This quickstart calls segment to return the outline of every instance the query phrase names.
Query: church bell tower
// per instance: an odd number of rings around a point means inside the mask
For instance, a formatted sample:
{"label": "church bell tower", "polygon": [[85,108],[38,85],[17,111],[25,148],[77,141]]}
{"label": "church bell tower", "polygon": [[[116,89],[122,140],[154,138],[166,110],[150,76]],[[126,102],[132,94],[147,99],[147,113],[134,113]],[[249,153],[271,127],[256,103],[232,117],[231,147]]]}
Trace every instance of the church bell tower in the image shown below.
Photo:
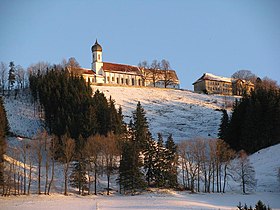
{"label": "church bell tower", "polygon": [[93,45],[91,49],[92,51],[92,69],[95,73],[99,75],[103,75],[104,72],[103,71],[102,53],[102,49],[101,45],[97,42],[97,39],[94,45]]}

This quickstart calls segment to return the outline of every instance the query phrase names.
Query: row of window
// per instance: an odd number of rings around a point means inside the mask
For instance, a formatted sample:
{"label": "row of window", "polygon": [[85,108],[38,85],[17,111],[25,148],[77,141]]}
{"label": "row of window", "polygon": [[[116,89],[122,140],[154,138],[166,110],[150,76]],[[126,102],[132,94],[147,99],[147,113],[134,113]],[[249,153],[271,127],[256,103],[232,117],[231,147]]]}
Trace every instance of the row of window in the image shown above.
{"label": "row of window", "polygon": [[231,84],[217,82],[215,81],[209,81],[209,85],[218,86],[222,86],[227,88],[231,87]]}
{"label": "row of window", "polygon": [[209,87],[210,92],[211,91],[214,91],[221,92],[221,91],[225,93],[230,93],[231,91],[231,89],[216,87]]}
{"label": "row of window", "polygon": [[115,79],[114,77],[111,77],[111,80],[109,76],[108,75],[106,83],[112,83],[110,82],[115,83],[116,81],[116,84],[121,84],[136,86],[134,85],[142,86],[142,80],[140,79],[138,79],[138,81],[133,78],[131,78],[131,80],[127,78],[126,79],[122,78],[119,78],[117,77],[115,82]]}

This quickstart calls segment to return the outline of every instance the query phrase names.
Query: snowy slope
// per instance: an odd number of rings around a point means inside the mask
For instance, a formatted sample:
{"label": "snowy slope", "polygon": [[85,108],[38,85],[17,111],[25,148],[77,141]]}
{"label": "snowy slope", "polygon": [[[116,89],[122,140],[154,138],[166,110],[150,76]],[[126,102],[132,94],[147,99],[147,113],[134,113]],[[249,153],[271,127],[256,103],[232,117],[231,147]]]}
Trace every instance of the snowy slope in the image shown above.
{"label": "snowy slope", "polygon": [[164,137],[167,137],[169,133],[172,133],[175,141],[179,142],[181,140],[197,137],[216,138],[221,117],[221,112],[214,110],[224,108],[225,102],[232,103],[235,99],[232,97],[199,94],[188,91],[177,90],[169,89],[149,88],[114,87],[110,86],[91,86],[95,92],[98,89],[105,94],[107,98],[112,97],[116,102],[117,107],[122,106],[125,117],[125,119],[128,123],[131,118],[132,112],[136,109],[136,105],[139,100],[147,113],[147,117],[150,125],[150,129],[154,137],[156,137],[158,132],[162,132]]}
{"label": "snowy slope", "polygon": [[[139,100],[147,113],[147,118],[149,122],[151,131],[154,137],[156,137],[158,132],[161,132],[165,138],[171,133],[176,141],[197,137],[216,138],[220,122],[221,112],[214,110],[223,108],[226,102],[230,104],[236,99],[232,97],[199,94],[188,91],[154,88],[141,88],[123,87],[101,86],[92,86],[93,90],[99,89],[101,91],[105,94],[108,99],[111,95],[116,102],[116,107],[122,106],[125,117],[125,121],[128,123],[132,116],[132,112],[136,109],[136,106]],[[5,105],[11,129],[12,132],[22,136],[29,137],[34,136],[40,127],[41,123],[38,115],[38,111],[34,112],[34,106],[31,102],[31,97],[28,95],[20,96],[15,101],[14,97],[5,98]]]}
{"label": "snowy slope", "polygon": [[[60,194],[52,194],[52,196],[24,196],[4,198],[0,196],[0,209],[19,209],[23,210],[34,209],[126,209],[134,210],[139,209],[235,209],[239,201],[253,206],[259,199],[263,201],[274,209],[280,209],[280,187],[277,178],[277,171],[280,166],[280,144],[269,148],[264,149],[250,156],[250,160],[254,165],[258,182],[255,194],[243,195],[239,191],[231,192],[224,194],[190,194],[187,192],[180,192],[168,191],[164,193],[158,192],[151,192],[136,196],[123,196],[116,194],[109,196],[77,196],[76,194],[66,197]],[[226,100],[232,101],[234,98],[219,96],[211,96],[196,94],[188,91],[156,89],[150,88],[138,88],[108,87],[105,86],[101,87],[93,87],[94,89],[98,88],[105,93],[107,97],[112,96],[116,101],[116,105],[121,105],[128,121],[136,107],[137,102],[140,101],[147,112],[151,130],[155,136],[156,132],[172,133],[177,141],[183,139],[197,136],[208,137],[215,137],[217,132],[220,121],[221,113],[214,110],[224,106]],[[40,120],[37,113],[34,116],[34,107],[30,102],[30,98],[26,96],[16,100],[5,98],[5,105],[12,132],[22,136],[32,137],[40,127]],[[58,164],[56,174],[55,183],[56,187],[53,192],[62,193],[62,175],[61,168]],[[22,138],[10,138],[8,142],[10,146],[14,147],[18,146]],[[117,191],[117,186],[113,183],[112,187]],[[99,180],[101,188],[103,185],[103,180]]]}
{"label": "snowy slope", "polygon": [[10,129],[11,132],[17,135],[26,137],[31,138],[36,134],[41,125],[40,120],[38,116],[38,112],[37,111],[34,115],[34,107],[32,103],[31,102],[31,96],[25,93],[24,94],[19,96],[15,100],[13,96],[7,97],[4,98],[4,104],[7,115],[8,121],[9,121]]}
{"label": "snowy slope", "polygon": [[257,152],[250,156],[250,161],[253,165],[255,169],[257,182],[257,190],[259,191],[280,192],[280,181],[277,180],[277,175],[280,168],[280,144],[267,148],[263,149]]}

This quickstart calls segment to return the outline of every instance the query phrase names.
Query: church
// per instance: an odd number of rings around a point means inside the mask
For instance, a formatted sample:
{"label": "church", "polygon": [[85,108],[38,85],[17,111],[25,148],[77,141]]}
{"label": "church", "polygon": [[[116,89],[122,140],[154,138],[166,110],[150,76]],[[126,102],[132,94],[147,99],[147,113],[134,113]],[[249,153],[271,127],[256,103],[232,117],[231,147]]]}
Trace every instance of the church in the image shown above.
{"label": "church", "polygon": [[78,69],[71,69],[70,71],[76,74],[82,75],[86,82],[97,85],[111,85],[122,86],[149,87],[153,87],[170,88],[179,89],[180,83],[175,70],[171,70],[149,69],[141,68],[136,66],[106,62],[103,62],[103,53],[101,45],[96,40],[95,44],[91,47],[92,57],[91,69],[80,68]]}

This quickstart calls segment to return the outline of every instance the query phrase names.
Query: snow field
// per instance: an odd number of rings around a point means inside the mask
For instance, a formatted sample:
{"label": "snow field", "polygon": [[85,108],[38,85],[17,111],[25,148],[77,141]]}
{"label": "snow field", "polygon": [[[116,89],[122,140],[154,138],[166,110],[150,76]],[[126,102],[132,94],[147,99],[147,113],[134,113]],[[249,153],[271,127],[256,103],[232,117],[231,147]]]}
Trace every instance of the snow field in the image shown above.
{"label": "snow field", "polygon": [[[62,196],[63,183],[62,166],[56,165],[56,175],[51,196],[38,195],[22,196],[0,197],[0,210],[5,209],[19,209],[23,210],[32,209],[70,209],[132,209],[179,209],[235,209],[239,202],[249,205],[254,205],[259,199],[274,209],[280,209],[280,185],[277,179],[277,172],[280,165],[280,145],[276,145],[262,150],[250,156],[250,160],[254,165],[256,173],[257,185],[256,192],[249,195],[242,195],[236,183],[231,185],[236,191],[223,194],[190,194],[187,192],[164,191],[158,190],[152,192],[148,192],[135,196],[123,196],[116,193],[118,188],[113,177],[111,185],[115,193],[109,196],[78,196],[74,190],[70,188],[71,196]],[[165,139],[171,132],[177,143],[183,140],[197,137],[210,138],[216,138],[222,113],[214,110],[224,107],[225,103],[232,103],[236,98],[230,97],[196,94],[189,91],[148,88],[128,88],[124,87],[94,86],[94,90],[98,89],[103,92],[107,98],[111,96],[116,102],[117,107],[121,105],[127,122],[131,119],[133,110],[134,112],[137,102],[140,101],[147,113],[151,131],[155,138],[158,132],[162,132]],[[10,124],[11,130],[14,134],[31,138],[36,134],[41,125],[38,113],[34,115],[34,106],[30,102],[30,98],[23,96],[15,101],[13,97],[5,99],[5,106]],[[10,147],[18,147],[23,138],[19,137],[15,138],[9,138],[8,143]],[[98,186],[99,190],[106,186],[106,176],[99,180]],[[36,187],[36,174],[32,183],[34,190]],[[12,160],[11,156],[6,159]],[[36,165],[34,169],[36,172]]]}

